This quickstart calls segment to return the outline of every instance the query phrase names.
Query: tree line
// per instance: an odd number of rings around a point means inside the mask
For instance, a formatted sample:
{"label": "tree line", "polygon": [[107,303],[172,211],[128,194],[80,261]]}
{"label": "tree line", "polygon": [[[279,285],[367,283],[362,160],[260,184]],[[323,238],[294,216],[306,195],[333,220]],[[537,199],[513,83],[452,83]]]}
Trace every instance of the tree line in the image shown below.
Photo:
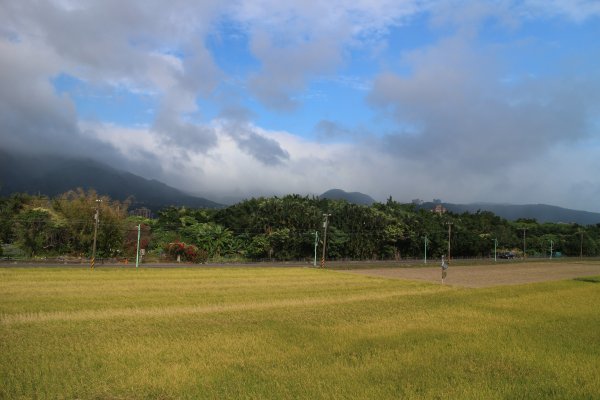
{"label": "tree line", "polygon": [[65,256],[90,257],[94,232],[95,213],[98,208],[97,257],[106,258],[135,257],[139,226],[140,246],[149,257],[199,262],[210,260],[313,260],[316,245],[320,258],[323,243],[324,215],[329,213],[327,231],[327,258],[337,260],[394,260],[423,257],[426,249],[428,257],[438,258],[450,251],[453,258],[479,258],[494,257],[494,247],[499,254],[510,253],[516,256],[546,256],[562,254],[568,256],[600,256],[600,224],[584,226],[574,224],[542,223],[529,219],[509,221],[486,211],[458,214],[449,212],[441,214],[389,199],[384,203],[362,206],[343,201],[296,195],[249,199],[223,209],[196,209],[181,207],[167,207],[159,211],[156,218],[151,219],[128,215],[130,202],[113,200],[96,192],[77,189],[53,198],[23,194],[0,198],[0,252],[36,257]]}

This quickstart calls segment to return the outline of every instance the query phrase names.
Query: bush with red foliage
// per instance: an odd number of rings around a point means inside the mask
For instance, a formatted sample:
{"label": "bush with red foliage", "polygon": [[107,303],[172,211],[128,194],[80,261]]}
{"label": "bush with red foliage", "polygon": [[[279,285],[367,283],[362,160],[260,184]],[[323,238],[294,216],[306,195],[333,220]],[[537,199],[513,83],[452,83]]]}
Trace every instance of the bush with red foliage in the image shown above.
{"label": "bush with red foliage", "polygon": [[204,249],[199,249],[193,245],[186,245],[185,243],[177,241],[167,244],[166,249],[166,253],[170,256],[175,260],[179,256],[181,260],[196,263],[205,263],[208,258],[208,254]]}

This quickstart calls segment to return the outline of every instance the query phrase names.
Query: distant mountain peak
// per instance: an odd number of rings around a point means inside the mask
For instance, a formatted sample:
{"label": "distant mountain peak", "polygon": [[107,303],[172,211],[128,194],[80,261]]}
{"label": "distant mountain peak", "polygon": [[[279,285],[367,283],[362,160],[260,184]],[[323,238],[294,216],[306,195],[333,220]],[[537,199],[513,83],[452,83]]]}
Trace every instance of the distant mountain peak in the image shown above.
{"label": "distant mountain peak", "polygon": [[373,198],[368,195],[358,192],[347,192],[341,189],[330,189],[319,196],[320,198],[334,200],[344,200],[354,204],[371,206],[370,205],[376,202]]}

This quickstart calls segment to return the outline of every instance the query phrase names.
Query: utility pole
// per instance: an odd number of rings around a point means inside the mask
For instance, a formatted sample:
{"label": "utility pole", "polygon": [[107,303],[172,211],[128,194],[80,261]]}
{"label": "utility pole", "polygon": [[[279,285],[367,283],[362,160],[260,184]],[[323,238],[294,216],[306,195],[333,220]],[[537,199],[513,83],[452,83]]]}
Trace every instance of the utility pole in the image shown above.
{"label": "utility pole", "polygon": [[424,238],[424,264],[427,264],[427,251],[428,239],[427,234]]}
{"label": "utility pole", "polygon": [[138,270],[139,264],[140,244],[141,228],[141,224],[138,224],[137,246],[136,249],[136,271]]}
{"label": "utility pole", "polygon": [[521,228],[523,231],[523,258],[526,258],[526,232],[527,228]]}
{"label": "utility pole", "polygon": [[328,219],[331,215],[326,213],[324,215],[323,213],[324,220],[323,227],[324,231],[323,242],[323,246],[321,264],[321,268],[325,268],[326,249],[327,239]]}
{"label": "utility pole", "polygon": [[96,199],[95,213],[94,220],[95,218],[94,229],[93,245],[92,252],[92,256],[90,264],[90,269],[94,271],[95,265],[96,246],[97,242],[97,233],[99,222],[99,203],[103,201],[99,199]]}
{"label": "utility pole", "polygon": [[493,239],[494,241],[494,261],[497,262],[497,238]]}
{"label": "utility pole", "polygon": [[314,252],[314,261],[313,266],[316,267],[317,265],[317,254],[318,236],[318,231],[315,231],[315,235]]}
{"label": "utility pole", "polygon": [[583,235],[584,231],[580,231],[579,234],[580,232],[580,259],[582,259],[583,249]]}
{"label": "utility pole", "polygon": [[550,257],[548,258],[552,259],[553,251],[553,240],[550,240]]}
{"label": "utility pole", "polygon": [[454,224],[451,222],[446,222],[446,223],[448,226],[448,261],[452,260],[451,259],[451,226]]}

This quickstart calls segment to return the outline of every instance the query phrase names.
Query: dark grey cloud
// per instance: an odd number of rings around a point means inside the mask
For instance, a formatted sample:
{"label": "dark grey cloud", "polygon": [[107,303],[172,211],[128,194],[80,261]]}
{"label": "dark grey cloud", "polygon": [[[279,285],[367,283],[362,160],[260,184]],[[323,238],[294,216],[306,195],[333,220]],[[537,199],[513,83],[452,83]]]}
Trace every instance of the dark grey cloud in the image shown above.
{"label": "dark grey cloud", "polygon": [[314,126],[314,134],[318,142],[337,142],[362,141],[367,137],[373,136],[373,133],[366,127],[362,126],[358,126],[350,128],[339,122],[323,119]]}
{"label": "dark grey cloud", "polygon": [[[391,113],[399,127],[398,133],[385,137],[383,144],[385,150],[414,160],[436,159],[436,168],[455,173],[469,174],[488,173],[498,168],[522,162],[541,156],[558,143],[572,143],[584,139],[591,134],[589,127],[590,111],[599,99],[594,90],[590,90],[589,84],[566,78],[560,81],[552,81],[541,78],[531,78],[509,84],[502,82],[501,76],[492,63],[494,57],[473,53],[468,41],[460,37],[455,37],[427,50],[410,54],[406,59],[413,72],[408,77],[389,73],[379,76],[370,95],[370,103]],[[413,129],[401,128],[406,126],[417,127]]]}
{"label": "dark grey cloud", "polygon": [[180,90],[186,90],[196,95],[206,97],[212,94],[220,80],[224,76],[215,63],[210,53],[199,39],[195,39],[189,44],[185,46],[186,55],[184,56],[182,65],[183,69],[178,85],[181,85]]}
{"label": "dark grey cloud", "polygon": [[67,97],[57,94],[47,78],[53,71],[53,62],[50,55],[44,62],[32,62],[32,57],[40,55],[33,53],[33,48],[21,48],[14,42],[4,42],[0,41],[0,122],[0,148],[13,154],[48,155],[75,158],[90,158],[134,172],[143,172],[145,176],[158,174],[162,171],[155,154],[146,154],[131,158],[131,154],[125,156],[112,145],[98,139],[94,128],[80,128],[74,103]]}
{"label": "dark grey cloud", "polygon": [[303,90],[308,81],[309,77],[315,74],[329,72],[341,62],[341,44],[330,38],[319,38],[299,43],[279,45],[267,34],[260,32],[254,32],[251,47],[252,52],[262,63],[262,69],[249,79],[249,87],[255,96],[268,106],[276,110],[285,111],[293,110],[298,104],[293,95]]}
{"label": "dark grey cloud", "polygon": [[289,159],[289,153],[283,149],[281,147],[277,141],[263,136],[253,131],[246,131],[235,136],[237,143],[241,150],[251,155],[258,160],[267,165],[275,166],[283,163],[284,161]]}
{"label": "dark grey cloud", "polygon": [[[162,161],[156,154],[140,148],[131,150],[126,155],[122,155],[118,160],[108,161],[109,164],[129,172],[148,178],[154,178],[163,179],[168,177],[164,175],[164,170],[162,166]],[[101,158],[100,161],[104,161]]]}
{"label": "dark grey cloud", "polygon": [[[251,156],[265,165],[270,166],[280,165],[291,158],[289,154],[276,140],[267,137],[256,131],[256,128],[242,118],[247,115],[242,112],[243,109],[237,109],[234,114],[243,117],[240,119],[223,119],[223,131],[234,140],[240,150]],[[228,114],[232,115],[231,110]]]}
{"label": "dark grey cloud", "polygon": [[252,120],[255,116],[253,112],[247,108],[239,104],[234,100],[223,107],[219,115],[224,133],[234,140],[239,149],[251,156],[265,165],[270,166],[278,165],[282,164],[290,158],[289,153],[281,147],[277,141],[260,134],[252,124]]}
{"label": "dark grey cloud", "polygon": [[[196,112],[195,96],[208,96],[222,76],[202,42],[202,34],[211,27],[208,22],[217,14],[221,6],[218,1],[182,2],[177,9],[165,9],[162,1],[130,2],[107,1],[82,3],[36,2],[25,1],[1,4],[0,23],[3,27],[0,39],[0,81],[3,89],[0,94],[0,131],[3,147],[18,151],[87,155],[126,169],[145,172],[144,176],[161,173],[158,155],[140,154],[140,149],[130,149],[127,158],[114,147],[98,138],[91,123],[86,131],[82,131],[75,106],[68,96],[56,94],[51,79],[59,74],[72,75],[90,85],[124,87],[134,91],[140,90],[160,98],[158,115],[153,127],[165,145],[193,152],[205,152],[216,144],[216,135],[212,128],[196,124],[187,118],[188,114]],[[169,51],[179,49],[184,53],[180,60],[168,56]]]}
{"label": "dark grey cloud", "polygon": [[53,69],[51,60],[47,65],[30,58],[36,55],[31,48],[23,48],[16,43],[0,40],[0,108],[0,128],[1,146],[7,149],[22,152],[57,152],[65,154],[90,154],[96,151],[108,151],[110,147],[90,138],[81,131],[77,124],[77,116],[74,104],[67,98],[56,94],[46,77]]}
{"label": "dark grey cloud", "polygon": [[81,75],[120,79],[124,77],[134,80],[146,74],[151,55],[156,49],[175,49],[186,45],[194,60],[195,51],[189,49],[194,46],[190,40],[196,33],[199,37],[210,28],[209,22],[220,12],[221,6],[218,0],[197,2],[189,1],[177,1],[177,6],[166,7],[162,1],[151,0],[142,2],[134,1],[123,2],[115,0],[93,1],[84,3],[22,0],[17,2],[5,2],[2,6],[4,12],[0,19],[7,30],[14,32],[21,41],[35,41],[46,46],[60,56],[64,67],[72,67]]}
{"label": "dark grey cloud", "polygon": [[168,146],[180,149],[183,156],[189,152],[196,153],[205,153],[217,144],[217,136],[215,130],[211,127],[197,124],[185,121],[175,113],[161,112],[156,119],[152,129],[157,132],[163,143]]}

